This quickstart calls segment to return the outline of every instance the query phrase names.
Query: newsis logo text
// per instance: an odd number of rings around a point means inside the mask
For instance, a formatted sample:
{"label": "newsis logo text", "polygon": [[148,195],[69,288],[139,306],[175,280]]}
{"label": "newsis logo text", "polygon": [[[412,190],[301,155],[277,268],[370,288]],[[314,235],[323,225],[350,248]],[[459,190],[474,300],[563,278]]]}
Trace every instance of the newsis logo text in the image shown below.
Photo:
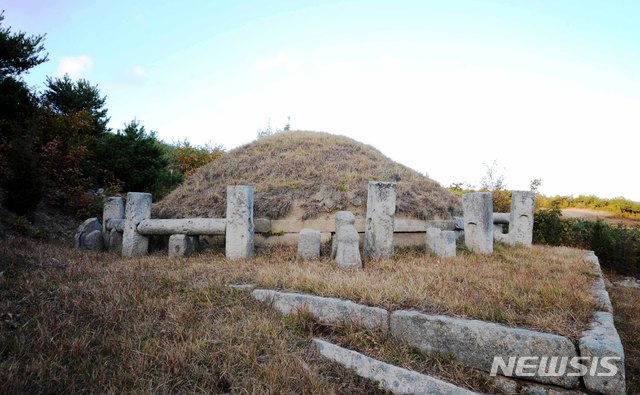
{"label": "newsis logo text", "polygon": [[[614,362],[620,362],[621,357],[534,357],[530,356],[516,357],[509,357],[507,362],[500,356],[496,356],[493,360],[490,375],[495,377],[498,373],[504,376],[529,377],[537,376],[542,377],[557,377],[566,375],[570,377],[579,376],[587,376],[610,377],[614,376],[618,373],[618,369]],[[501,369],[501,373],[497,372]]]}

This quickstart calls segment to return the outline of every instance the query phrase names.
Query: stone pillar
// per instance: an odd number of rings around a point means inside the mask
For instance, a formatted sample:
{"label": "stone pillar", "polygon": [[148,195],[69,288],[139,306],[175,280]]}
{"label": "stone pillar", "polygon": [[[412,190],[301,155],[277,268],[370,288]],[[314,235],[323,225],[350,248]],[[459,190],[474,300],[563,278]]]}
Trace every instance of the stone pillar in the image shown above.
{"label": "stone pillar", "polygon": [[122,197],[108,197],[104,204],[103,211],[102,232],[104,240],[104,246],[110,246],[110,240],[109,240],[111,232],[106,228],[108,220],[113,219],[125,219],[125,209],[124,202]]}
{"label": "stone pillar", "polygon": [[226,238],[226,257],[231,260],[252,258],[254,254],[254,234],[253,211],[253,188],[250,186],[227,186]]}
{"label": "stone pillar", "polygon": [[512,199],[509,228],[509,233],[512,243],[529,246],[532,244],[534,219],[534,210],[536,195],[534,192],[528,191],[512,191]]}
{"label": "stone pillar", "polygon": [[366,257],[371,259],[380,258],[387,259],[392,257],[394,249],[393,243],[394,221],[394,216],[396,208],[396,182],[377,182],[371,181],[368,183],[367,210],[365,224],[364,253]]}
{"label": "stone pillar", "polygon": [[456,257],[456,235],[455,231],[443,231],[438,228],[428,228],[426,234],[426,240],[427,250],[441,257]]}
{"label": "stone pillar", "polygon": [[362,268],[362,263],[359,248],[359,236],[355,227],[355,217],[350,211],[338,211],[335,218],[336,224],[335,244],[334,242],[332,254],[338,267],[345,268]]}
{"label": "stone pillar", "polygon": [[199,244],[199,240],[198,236],[193,236],[181,234],[175,234],[170,236],[169,240],[168,249],[169,256],[174,257],[186,257],[192,255],[197,252]]}
{"label": "stone pillar", "polygon": [[462,199],[464,215],[465,244],[471,250],[477,253],[486,254],[491,254],[493,251],[493,213],[492,194],[489,192],[479,192],[475,193],[470,193],[463,195]]}
{"label": "stone pillar", "polygon": [[321,238],[321,234],[319,230],[311,229],[302,229],[299,233],[298,237],[298,241],[297,254],[298,258],[304,260],[315,260],[319,259],[320,251]]}
{"label": "stone pillar", "polygon": [[148,247],[149,241],[147,237],[140,235],[137,231],[137,227],[140,222],[145,219],[149,219],[151,215],[152,195],[147,193],[128,192],[125,213],[125,221],[122,246],[122,255],[128,257],[144,255],[148,254]]}

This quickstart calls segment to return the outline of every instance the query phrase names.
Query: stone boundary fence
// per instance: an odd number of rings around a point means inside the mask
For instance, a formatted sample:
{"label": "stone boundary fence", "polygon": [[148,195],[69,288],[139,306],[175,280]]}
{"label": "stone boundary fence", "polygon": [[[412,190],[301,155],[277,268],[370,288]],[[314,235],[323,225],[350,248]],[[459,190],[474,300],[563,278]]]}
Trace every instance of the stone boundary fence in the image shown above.
{"label": "stone boundary fence", "polygon": [[[625,393],[624,351],[611,315],[611,305],[607,291],[601,286],[602,276],[600,271],[600,277],[595,281],[593,292],[599,304],[600,311],[596,312],[588,330],[584,331],[577,344],[563,336],[526,329],[510,327],[494,323],[407,310],[389,311],[383,308],[368,306],[341,299],[263,289],[253,289],[252,295],[254,299],[269,303],[281,313],[287,315],[306,311],[318,322],[328,325],[355,324],[375,333],[386,335],[417,348],[430,355],[454,356],[457,363],[472,368],[489,373],[492,369],[494,357],[502,357],[505,362],[511,357],[546,358],[547,363],[556,356],[557,360],[579,358],[588,371],[598,373],[607,372],[599,362],[608,357],[617,370],[613,376],[579,374],[579,366],[568,365],[562,373],[550,375],[541,374],[540,369],[513,369],[511,376],[494,376],[494,384],[506,393],[524,394],[528,393],[545,394],[582,393],[586,390],[593,393],[617,395]],[[591,251],[584,257],[586,264],[592,264],[599,271],[598,259]],[[377,380],[391,383],[395,380],[374,375]],[[353,365],[353,355],[348,366],[359,371],[361,367]]]}
{"label": "stone boundary fence", "polygon": [[[445,257],[456,256],[456,244],[464,242],[469,249],[477,253],[492,254],[494,238],[508,244],[532,245],[534,192],[513,191],[511,213],[493,213],[491,193],[487,192],[465,194],[462,199],[464,216],[448,220],[420,220],[395,217],[396,205],[396,183],[369,181],[368,188],[366,217],[357,219],[350,211],[336,212],[335,219],[297,220],[253,219],[253,190],[251,186],[227,186],[227,218],[151,219],[152,196],[147,193],[129,192],[125,203],[121,197],[110,197],[104,204],[102,225],[96,217],[85,221],[78,229],[74,241],[75,247],[93,250],[109,249],[130,257],[148,253],[149,236],[169,235],[169,254],[173,256],[189,256],[197,250],[202,237],[208,244],[221,244],[223,237],[227,259],[243,259],[253,257],[254,246],[287,245],[298,245],[299,256],[303,259],[317,259],[321,243],[332,242],[332,257],[341,267],[361,267],[361,256],[372,259],[392,257],[396,245],[426,246],[428,252]],[[509,231],[504,235],[503,226],[508,225]]]}

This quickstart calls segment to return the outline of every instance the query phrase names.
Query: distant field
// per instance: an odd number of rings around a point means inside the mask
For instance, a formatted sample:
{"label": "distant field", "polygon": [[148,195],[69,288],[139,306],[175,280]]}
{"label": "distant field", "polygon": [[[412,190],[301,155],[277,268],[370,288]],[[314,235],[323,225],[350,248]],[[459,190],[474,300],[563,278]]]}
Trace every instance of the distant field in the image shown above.
{"label": "distant field", "polygon": [[577,208],[567,208],[562,210],[563,217],[570,218],[580,218],[595,221],[599,219],[607,223],[612,224],[636,225],[640,225],[640,220],[626,218],[622,218],[618,217],[613,213],[609,211],[605,211],[589,209]]}

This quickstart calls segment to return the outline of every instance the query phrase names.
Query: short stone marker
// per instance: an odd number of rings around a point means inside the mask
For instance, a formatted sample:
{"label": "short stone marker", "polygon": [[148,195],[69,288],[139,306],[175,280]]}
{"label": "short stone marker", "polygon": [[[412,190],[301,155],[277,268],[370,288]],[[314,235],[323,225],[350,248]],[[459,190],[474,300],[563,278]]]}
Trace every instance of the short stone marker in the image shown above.
{"label": "short stone marker", "polygon": [[107,247],[108,251],[117,253],[118,254],[122,254],[123,233],[118,231],[114,228],[115,229],[111,229],[108,243]]}
{"label": "short stone marker", "polygon": [[530,191],[512,191],[512,196],[511,211],[509,217],[509,230],[507,234],[503,234],[502,229],[496,229],[494,236],[496,239],[511,245],[520,245],[531,246],[533,237],[534,213],[536,194]]}
{"label": "short stone marker", "polygon": [[144,255],[148,254],[148,246],[149,242],[148,238],[138,233],[137,226],[142,220],[150,218],[151,214],[152,195],[148,193],[128,192],[125,212],[125,221],[122,246],[122,255],[128,257]]}
{"label": "short stone marker", "polygon": [[319,259],[320,254],[321,234],[319,230],[305,228],[300,231],[298,236],[298,240],[297,255],[299,259],[306,260],[315,260]]}
{"label": "short stone marker", "polygon": [[253,189],[251,186],[238,185],[234,186],[227,186],[226,236],[226,258],[232,260],[253,258],[254,252],[254,234],[253,211]]}
{"label": "short stone marker", "polygon": [[193,236],[181,234],[175,234],[170,236],[169,240],[168,249],[169,256],[176,257],[186,257],[192,255],[197,252],[199,244],[199,240],[198,236]]}
{"label": "short stone marker", "polygon": [[98,251],[102,250],[104,247],[104,242],[102,236],[102,226],[97,218],[93,217],[86,220],[79,226],[75,235],[74,236],[74,248],[78,249]]}
{"label": "short stone marker", "polygon": [[368,183],[367,210],[365,224],[364,255],[368,258],[373,259],[380,258],[387,259],[392,257],[394,250],[393,242],[394,224],[394,216],[396,208],[396,182],[377,182],[371,181]]}
{"label": "short stone marker", "polygon": [[491,254],[493,251],[493,211],[492,194],[489,192],[477,192],[463,195],[462,199],[464,215],[464,233],[465,243],[468,248],[477,253],[484,254]]}
{"label": "short stone marker", "polygon": [[443,231],[438,228],[428,228],[426,234],[426,242],[427,250],[440,257],[456,257],[456,236],[455,231]]}
{"label": "short stone marker", "polygon": [[338,211],[335,218],[336,224],[335,244],[334,242],[332,254],[338,267],[345,268],[362,268],[362,263],[359,248],[359,236],[355,227],[355,217],[350,211]]}
{"label": "short stone marker", "polygon": [[110,229],[107,229],[107,221],[114,219],[125,219],[125,207],[123,198],[118,196],[119,197],[108,197],[104,203],[103,212],[102,232],[104,240],[104,246],[110,246],[110,241],[109,239],[111,234]]}

